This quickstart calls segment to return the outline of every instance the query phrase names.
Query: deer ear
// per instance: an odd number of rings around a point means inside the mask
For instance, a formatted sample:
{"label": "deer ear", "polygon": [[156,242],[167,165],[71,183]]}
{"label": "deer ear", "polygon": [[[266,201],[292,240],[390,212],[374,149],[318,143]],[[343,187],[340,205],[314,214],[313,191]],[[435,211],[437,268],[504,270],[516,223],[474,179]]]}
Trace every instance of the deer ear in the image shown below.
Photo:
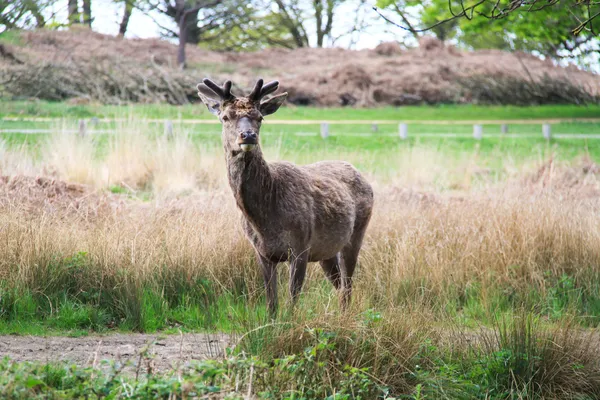
{"label": "deer ear", "polygon": [[201,100],[206,106],[211,113],[218,116],[220,109],[220,103],[218,99],[218,95],[214,93],[211,89],[206,86],[206,85],[202,83],[197,85],[198,95]]}
{"label": "deer ear", "polygon": [[288,96],[288,92],[285,92],[270,98],[262,102],[261,103],[259,109],[263,116],[269,115],[275,113],[284,102]]}

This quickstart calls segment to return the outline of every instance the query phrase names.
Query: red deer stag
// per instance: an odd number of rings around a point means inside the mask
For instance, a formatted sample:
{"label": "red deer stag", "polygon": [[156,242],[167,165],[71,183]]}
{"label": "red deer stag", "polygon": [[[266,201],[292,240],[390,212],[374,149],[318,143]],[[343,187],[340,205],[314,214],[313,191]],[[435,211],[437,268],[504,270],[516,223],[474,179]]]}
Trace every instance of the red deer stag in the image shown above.
{"label": "red deer stag", "polygon": [[221,87],[207,78],[197,86],[199,96],[210,112],[216,115],[222,123],[222,139],[227,165],[228,180],[237,204],[243,215],[243,229],[255,249],[265,282],[268,308],[272,316],[277,310],[277,288],[276,267],[279,262],[290,261],[290,294],[294,305],[302,288],[308,262],[319,261],[325,273],[336,289],[342,289],[341,305],[344,310],[350,301],[352,278],[365,232],[370,219],[373,205],[373,192],[371,186],[350,163],[339,161],[324,161],[300,167],[288,162],[266,163],[260,147],[260,129],[263,117],[275,113],[288,96],[286,92],[264,100],[264,97],[276,91],[279,83],[275,81],[264,85],[262,79],[258,80],[251,93],[246,97],[236,97],[231,92],[232,82],[228,81]]}

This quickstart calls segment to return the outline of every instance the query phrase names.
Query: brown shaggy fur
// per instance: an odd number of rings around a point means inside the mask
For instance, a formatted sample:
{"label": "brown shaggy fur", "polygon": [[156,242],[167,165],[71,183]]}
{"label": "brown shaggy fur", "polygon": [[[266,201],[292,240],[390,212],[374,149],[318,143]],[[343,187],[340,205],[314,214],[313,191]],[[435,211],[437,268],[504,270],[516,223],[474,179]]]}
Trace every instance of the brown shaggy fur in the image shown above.
{"label": "brown shaggy fur", "polygon": [[[275,112],[283,102],[287,94],[278,95],[262,102],[241,98],[227,101],[215,108],[215,100],[206,98],[210,91],[199,87],[199,94],[203,101],[223,122],[222,138],[227,164],[228,179],[239,208],[242,212],[244,229],[255,250],[264,275],[269,309],[273,314],[277,307],[276,265],[280,262],[290,261],[290,292],[293,302],[297,299],[302,287],[308,262],[320,262],[325,273],[336,289],[342,289],[341,307],[346,307],[350,299],[352,278],[364,235],[371,216],[373,204],[373,192],[371,186],[350,163],[339,161],[325,161],[303,166],[299,166],[286,162],[266,163],[261,151],[259,141],[262,116]],[[240,145],[246,144],[244,133],[254,133],[257,145],[248,151],[243,151]]]}

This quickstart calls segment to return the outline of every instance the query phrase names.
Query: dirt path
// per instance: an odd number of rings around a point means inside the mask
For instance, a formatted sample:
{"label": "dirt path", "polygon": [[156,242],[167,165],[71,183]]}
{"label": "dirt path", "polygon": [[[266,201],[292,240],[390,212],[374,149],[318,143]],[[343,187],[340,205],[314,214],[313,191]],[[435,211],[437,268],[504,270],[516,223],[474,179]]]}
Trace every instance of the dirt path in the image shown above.
{"label": "dirt path", "polygon": [[64,361],[76,364],[80,366],[101,366],[101,360],[110,360],[123,363],[129,361],[133,364],[128,369],[134,370],[140,359],[140,354],[147,347],[149,356],[141,363],[147,367],[148,360],[152,358],[152,366],[154,370],[164,371],[180,365],[184,365],[192,360],[199,360],[219,357],[223,355],[225,347],[231,344],[231,339],[228,335],[220,334],[194,334],[172,335],[150,334],[112,334],[104,336],[90,336],[77,338],[63,337],[0,336],[0,358],[7,356],[16,361],[36,361],[45,363],[49,362]]}

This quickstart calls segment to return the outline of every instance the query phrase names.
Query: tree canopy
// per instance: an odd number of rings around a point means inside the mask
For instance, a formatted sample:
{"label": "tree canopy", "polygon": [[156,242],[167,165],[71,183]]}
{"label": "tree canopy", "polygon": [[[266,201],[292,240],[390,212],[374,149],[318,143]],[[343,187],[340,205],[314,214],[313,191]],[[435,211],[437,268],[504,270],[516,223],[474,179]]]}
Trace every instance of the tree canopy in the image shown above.
{"label": "tree canopy", "polygon": [[[595,21],[600,14],[600,2],[589,1],[531,0],[404,0],[378,0],[377,5],[386,11],[380,14],[389,22],[418,36],[430,32],[442,40],[455,39],[458,43],[475,49],[488,48],[534,52],[551,58],[572,57],[579,57],[597,53],[599,49],[598,36],[600,32],[594,24],[599,24],[600,20]],[[412,22],[406,17],[407,12],[413,18]]]}

